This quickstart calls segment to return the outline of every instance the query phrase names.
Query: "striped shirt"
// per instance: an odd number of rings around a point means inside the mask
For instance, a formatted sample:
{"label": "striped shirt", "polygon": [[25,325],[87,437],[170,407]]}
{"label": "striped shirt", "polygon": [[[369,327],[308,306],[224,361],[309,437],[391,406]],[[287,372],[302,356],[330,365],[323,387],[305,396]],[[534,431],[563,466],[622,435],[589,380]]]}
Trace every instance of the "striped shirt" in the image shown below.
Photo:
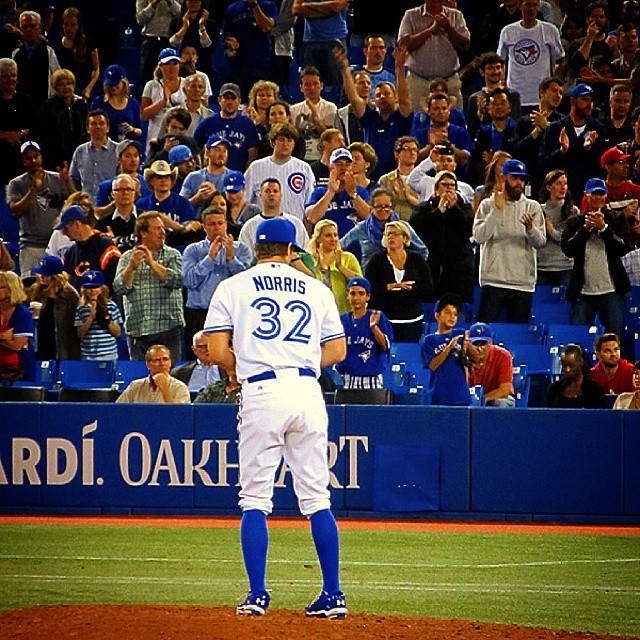
{"label": "striped shirt", "polygon": [[[116,360],[118,355],[116,338],[106,329],[101,326],[95,319],[89,330],[81,341],[82,358],[86,360]],[[83,305],[76,308],[75,321],[75,327],[81,326],[89,317],[91,310],[89,305]],[[116,302],[108,301],[108,309],[113,323],[122,325],[122,318]]]}

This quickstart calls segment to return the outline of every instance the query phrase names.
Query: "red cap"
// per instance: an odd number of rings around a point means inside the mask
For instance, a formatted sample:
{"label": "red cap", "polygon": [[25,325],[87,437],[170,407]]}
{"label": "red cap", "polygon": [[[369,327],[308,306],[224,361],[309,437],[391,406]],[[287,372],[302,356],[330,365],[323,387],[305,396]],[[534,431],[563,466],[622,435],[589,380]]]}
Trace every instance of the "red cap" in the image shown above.
{"label": "red cap", "polygon": [[608,164],[621,161],[624,161],[631,157],[630,154],[626,154],[621,151],[618,147],[614,147],[604,152],[601,157],[601,166],[604,167]]}

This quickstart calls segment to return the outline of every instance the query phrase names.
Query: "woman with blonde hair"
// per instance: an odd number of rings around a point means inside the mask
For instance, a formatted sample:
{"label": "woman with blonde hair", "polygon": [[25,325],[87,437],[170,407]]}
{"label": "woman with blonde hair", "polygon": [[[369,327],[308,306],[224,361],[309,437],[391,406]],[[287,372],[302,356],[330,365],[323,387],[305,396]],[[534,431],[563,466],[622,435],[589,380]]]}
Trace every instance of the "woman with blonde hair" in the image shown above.
{"label": "woman with blonde hair", "polygon": [[278,85],[273,82],[265,80],[258,80],[252,87],[249,93],[248,100],[248,106],[243,110],[243,114],[249,116],[258,128],[263,127],[265,132],[268,124],[267,115],[267,110],[270,105],[280,100]]}
{"label": "woman with blonde hair", "polygon": [[474,195],[473,208],[475,214],[481,202],[486,198],[491,196],[494,192],[502,167],[506,161],[512,158],[511,154],[500,150],[495,152],[485,171],[485,180],[484,184],[477,187]]}
{"label": "woman with blonde hair", "polygon": [[387,251],[374,254],[367,264],[365,276],[371,284],[371,293],[370,308],[383,311],[393,326],[395,342],[418,342],[423,332],[423,313],[422,304],[434,289],[430,270],[424,258],[418,253],[408,249],[411,239],[410,227],[404,222],[397,220],[386,222],[381,243]]}
{"label": "woman with blonde hair", "polygon": [[337,223],[324,218],[316,224],[307,248],[308,253],[313,257],[316,273],[316,277],[332,290],[340,313],[350,312],[351,307],[348,301],[348,293],[347,284],[351,278],[363,275],[358,259],[352,253],[342,250],[339,239]]}
{"label": "woman with blonde hair", "polygon": [[34,321],[28,308],[24,303],[27,298],[19,278],[13,271],[0,271],[0,380],[33,380],[35,376],[35,357],[34,338],[35,330]]}
{"label": "woman with blonde hair", "polygon": [[43,360],[66,359],[81,359],[80,341],[74,325],[76,308],[80,297],[74,287],[70,285],[68,275],[64,270],[62,261],[59,257],[45,255],[41,261],[39,266],[32,270],[38,277],[37,281],[29,291],[29,296],[32,301],[42,303],[37,322],[37,333],[38,339],[37,358]]}

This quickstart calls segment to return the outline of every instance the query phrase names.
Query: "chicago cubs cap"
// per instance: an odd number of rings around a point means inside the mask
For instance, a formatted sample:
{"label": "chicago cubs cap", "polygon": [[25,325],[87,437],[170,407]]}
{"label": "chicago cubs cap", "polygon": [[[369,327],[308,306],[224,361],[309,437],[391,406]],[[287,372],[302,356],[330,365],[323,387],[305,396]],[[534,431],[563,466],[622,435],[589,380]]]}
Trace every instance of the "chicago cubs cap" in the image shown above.
{"label": "chicago cubs cap", "polygon": [[256,244],[263,243],[272,243],[291,244],[294,251],[304,251],[296,244],[295,227],[291,222],[281,217],[276,217],[265,220],[261,222],[256,231]]}
{"label": "chicago cubs cap", "polygon": [[127,76],[127,72],[121,65],[115,64],[107,67],[104,74],[103,84],[107,86],[118,86],[123,79]]}
{"label": "chicago cubs cap", "polygon": [[26,141],[21,145],[20,149],[20,153],[23,154],[28,150],[32,148],[40,152],[41,152],[41,148],[39,144],[37,142],[33,141]]}
{"label": "chicago cubs cap", "polygon": [[493,339],[493,333],[490,326],[485,323],[479,322],[472,325],[469,330],[469,338],[472,344],[474,344],[477,342],[487,342]]}
{"label": "chicago cubs cap", "polygon": [[208,139],[206,143],[206,149],[210,149],[219,145],[224,144],[229,148],[231,143],[223,137],[213,134]]}
{"label": "chicago cubs cap", "polygon": [[130,147],[135,147],[140,153],[141,147],[140,143],[134,140],[125,139],[116,144],[116,157],[120,158],[125,151]]}
{"label": "chicago cubs cap", "polygon": [[528,176],[526,167],[524,163],[518,160],[514,159],[510,159],[505,162],[502,168],[501,173],[503,175]]}
{"label": "chicago cubs cap", "polygon": [[87,222],[87,215],[83,208],[78,205],[71,205],[62,212],[60,222],[55,229],[62,230],[69,224],[75,221],[81,220]]}
{"label": "chicago cubs cap", "polygon": [[90,270],[83,273],[81,280],[82,280],[82,286],[86,288],[98,288],[105,285],[105,281],[104,274],[100,271],[94,270]]}
{"label": "chicago cubs cap", "polygon": [[240,89],[238,85],[234,83],[226,83],[221,86],[219,93],[219,97],[221,97],[227,93],[231,93],[235,95],[239,100],[241,97],[241,93]]}
{"label": "chicago cubs cap", "polygon": [[63,273],[64,267],[62,260],[58,256],[45,255],[41,260],[38,266],[32,269],[32,273],[39,274],[43,276],[51,276]]}
{"label": "chicago cubs cap", "polygon": [[592,96],[594,93],[592,87],[587,84],[583,83],[579,83],[574,87],[570,93],[570,97],[572,98],[588,96]]}
{"label": "chicago cubs cap", "polygon": [[631,155],[624,153],[617,147],[614,147],[604,152],[601,157],[601,166],[604,167],[608,164],[617,163],[621,161],[625,161],[631,157]]}
{"label": "chicago cubs cap", "polygon": [[369,295],[370,293],[370,283],[368,279],[363,277],[354,277],[349,280],[347,287],[349,289],[354,286],[363,287]]}
{"label": "chicago cubs cap", "polygon": [[599,178],[591,178],[586,182],[584,191],[589,194],[600,193],[608,194],[608,189],[605,181]]}
{"label": "chicago cubs cap", "polygon": [[178,145],[171,148],[168,155],[169,161],[171,166],[174,167],[188,160],[193,159],[193,155],[191,149],[186,145]]}
{"label": "chicago cubs cap", "polygon": [[334,164],[341,159],[345,159],[350,162],[353,162],[353,158],[351,153],[348,149],[344,148],[339,148],[334,150],[331,154],[330,159],[330,164]]}
{"label": "chicago cubs cap", "polygon": [[160,53],[158,57],[158,63],[162,65],[172,62],[180,62],[180,58],[178,55],[176,50],[172,48],[164,48]]}
{"label": "chicago cubs cap", "polygon": [[244,189],[246,184],[244,176],[242,172],[236,171],[232,171],[224,177],[223,183],[224,185],[224,190],[228,192],[236,192],[240,191]]}

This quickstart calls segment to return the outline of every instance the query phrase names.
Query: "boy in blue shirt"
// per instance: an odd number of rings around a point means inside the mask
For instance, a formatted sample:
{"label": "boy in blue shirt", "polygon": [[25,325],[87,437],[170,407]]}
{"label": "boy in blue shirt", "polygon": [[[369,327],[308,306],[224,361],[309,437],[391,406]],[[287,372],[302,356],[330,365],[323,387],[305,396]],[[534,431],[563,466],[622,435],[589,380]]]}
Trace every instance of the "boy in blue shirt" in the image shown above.
{"label": "boy in blue shirt", "polygon": [[424,367],[431,369],[431,405],[467,406],[470,404],[470,394],[464,362],[469,343],[468,333],[462,329],[455,329],[459,311],[463,303],[461,297],[453,293],[445,293],[437,303],[434,315],[439,327],[435,333],[424,336],[421,341],[421,353]]}

